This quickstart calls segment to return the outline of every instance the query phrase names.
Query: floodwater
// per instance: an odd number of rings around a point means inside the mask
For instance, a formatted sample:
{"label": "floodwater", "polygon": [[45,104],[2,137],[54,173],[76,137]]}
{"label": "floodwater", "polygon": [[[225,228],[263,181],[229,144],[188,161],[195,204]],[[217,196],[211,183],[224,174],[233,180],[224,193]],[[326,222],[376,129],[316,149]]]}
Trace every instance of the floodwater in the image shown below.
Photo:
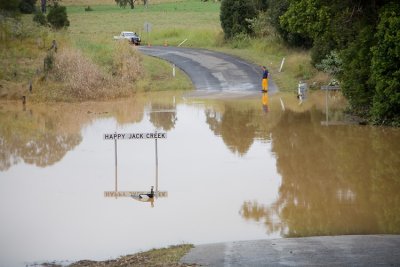
{"label": "floodwater", "polygon": [[[195,244],[254,239],[324,235],[370,234],[400,234],[400,130],[393,128],[363,126],[339,123],[343,117],[341,109],[343,102],[340,96],[330,96],[328,114],[325,105],[325,94],[314,93],[300,105],[294,95],[256,96],[243,99],[234,98],[226,99],[213,98],[199,99],[185,97],[182,93],[171,92],[139,95],[132,99],[105,103],[39,105],[2,102],[0,110],[0,266],[18,266],[46,261],[69,262],[83,259],[102,260],[154,248],[183,243]],[[167,138],[157,140],[157,149],[155,139],[121,140],[117,141],[117,162],[115,155],[115,141],[103,139],[105,133],[155,133],[166,133]],[[126,192],[149,191],[153,185],[161,195],[149,203],[122,194]],[[121,197],[113,197],[115,191],[120,192]]]}

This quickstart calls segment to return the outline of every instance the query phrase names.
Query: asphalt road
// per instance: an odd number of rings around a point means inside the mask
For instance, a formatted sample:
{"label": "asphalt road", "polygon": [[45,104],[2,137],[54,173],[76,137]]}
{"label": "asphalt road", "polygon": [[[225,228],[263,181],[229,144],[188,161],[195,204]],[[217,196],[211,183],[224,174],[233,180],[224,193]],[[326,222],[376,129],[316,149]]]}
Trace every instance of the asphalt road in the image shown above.
{"label": "asphalt road", "polygon": [[[180,68],[190,77],[195,87],[199,91],[207,92],[244,93],[253,93],[261,91],[262,70],[260,66],[247,62],[237,57],[221,53],[203,49],[198,49],[175,47],[164,47],[160,46],[146,47],[143,46],[138,49],[144,54],[160,58],[168,61]],[[269,93],[273,93],[278,90],[271,76],[269,82]]]}
{"label": "asphalt road", "polygon": [[200,245],[191,250],[186,256],[182,258],[181,262],[188,264],[198,264],[202,266],[227,267],[246,266],[246,267],[275,266],[400,266],[400,235],[374,235],[358,236],[354,236],[313,237],[301,238],[287,238],[271,240],[265,240],[234,242],[205,245]]}

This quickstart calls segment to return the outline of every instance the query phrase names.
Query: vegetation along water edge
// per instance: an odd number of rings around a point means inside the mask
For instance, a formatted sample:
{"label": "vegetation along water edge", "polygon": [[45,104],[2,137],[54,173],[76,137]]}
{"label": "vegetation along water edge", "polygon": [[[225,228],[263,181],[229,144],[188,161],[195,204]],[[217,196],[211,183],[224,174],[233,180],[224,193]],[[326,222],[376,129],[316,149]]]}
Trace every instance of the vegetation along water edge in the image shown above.
{"label": "vegetation along water edge", "polygon": [[[1,42],[0,99],[19,99],[28,92],[31,101],[79,101],[115,98],[129,96],[141,91],[177,89],[191,89],[192,85],[183,72],[172,78],[170,64],[141,55],[134,46],[113,40],[113,36],[124,30],[136,31],[142,38],[142,45],[178,45],[184,41],[183,46],[207,48],[237,55],[260,65],[266,65],[281,90],[295,93],[299,81],[306,81],[312,89],[319,89],[322,85],[339,84],[349,103],[349,110],[368,119],[375,124],[399,125],[400,102],[399,81],[399,23],[400,4],[396,1],[384,1],[327,3],[319,0],[249,1],[240,0],[237,5],[232,5],[232,0],[212,1],[189,0],[181,1],[158,0],[153,2],[142,1],[130,6],[130,1],[93,0],[89,1],[47,1],[46,12],[43,12],[42,1],[13,0],[1,2]],[[57,53],[53,45],[56,40]],[[143,25],[150,25],[147,31]]]}

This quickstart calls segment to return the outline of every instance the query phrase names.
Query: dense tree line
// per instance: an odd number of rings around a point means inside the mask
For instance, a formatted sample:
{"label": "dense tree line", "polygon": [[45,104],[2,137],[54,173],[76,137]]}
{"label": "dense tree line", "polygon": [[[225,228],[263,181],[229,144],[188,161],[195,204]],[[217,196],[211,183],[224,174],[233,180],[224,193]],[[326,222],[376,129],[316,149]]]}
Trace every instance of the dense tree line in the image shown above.
{"label": "dense tree line", "polygon": [[[42,25],[50,25],[56,29],[60,29],[66,27],[68,27],[70,23],[68,19],[66,7],[59,4],[59,0],[40,0],[40,11],[37,10],[36,4],[37,0],[0,0],[0,14],[11,17],[14,17],[21,13],[26,14],[30,14],[35,13],[33,20],[38,23]],[[45,14],[47,11],[47,6],[49,6],[49,10],[46,16]]]}
{"label": "dense tree line", "polygon": [[[131,9],[134,9],[136,1],[137,0],[115,0],[116,4],[117,4],[121,7],[126,8],[127,5],[129,5]],[[148,0],[143,0],[143,5],[147,7],[148,3]]]}
{"label": "dense tree line", "polygon": [[355,0],[344,1],[338,0],[270,0],[264,3],[262,11],[256,0],[251,1],[235,0],[222,0],[221,7],[221,24],[227,39],[239,34],[257,34],[251,26],[251,22],[258,19],[265,20],[267,25],[272,26],[277,34],[290,46],[302,47],[311,49],[312,63],[318,68],[330,73],[340,80],[343,92],[349,101],[352,111],[369,118],[375,123],[382,124],[400,125],[400,2],[393,0],[373,0],[369,1]]}
{"label": "dense tree line", "polygon": [[36,9],[35,4],[36,6],[36,0],[0,0],[0,10],[1,10],[13,13],[18,12],[29,14],[33,13]]}

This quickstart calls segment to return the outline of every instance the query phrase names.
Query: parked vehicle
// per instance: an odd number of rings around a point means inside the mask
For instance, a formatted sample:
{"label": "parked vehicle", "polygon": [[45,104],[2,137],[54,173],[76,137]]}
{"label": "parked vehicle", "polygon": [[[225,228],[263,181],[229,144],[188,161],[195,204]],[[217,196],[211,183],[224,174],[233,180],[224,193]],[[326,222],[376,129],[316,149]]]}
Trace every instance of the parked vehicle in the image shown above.
{"label": "parked vehicle", "polygon": [[119,36],[114,36],[114,39],[117,40],[127,39],[135,45],[140,45],[141,41],[139,35],[134,32],[124,31],[122,31]]}

